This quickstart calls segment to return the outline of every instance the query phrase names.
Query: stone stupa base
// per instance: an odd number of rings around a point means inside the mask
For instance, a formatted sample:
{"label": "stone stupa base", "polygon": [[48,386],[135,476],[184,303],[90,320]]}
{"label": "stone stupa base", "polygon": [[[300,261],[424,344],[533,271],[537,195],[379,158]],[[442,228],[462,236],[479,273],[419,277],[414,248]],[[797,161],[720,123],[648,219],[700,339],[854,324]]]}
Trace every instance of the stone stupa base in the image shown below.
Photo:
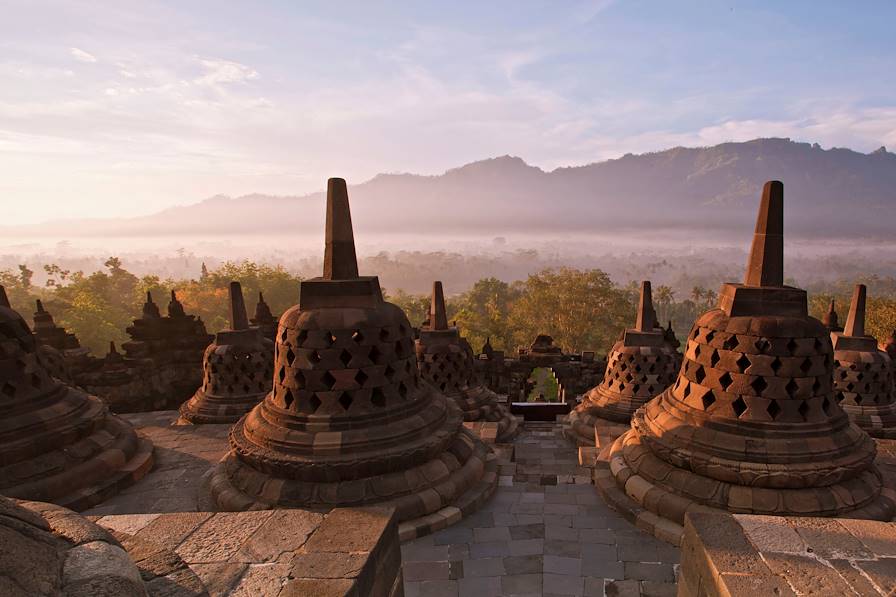
{"label": "stone stupa base", "polygon": [[608,461],[610,448],[617,438],[627,432],[630,428],[629,422],[621,422],[602,418],[592,409],[583,409],[577,408],[572,411],[568,417],[563,428],[563,434],[580,448],[595,449],[594,453],[598,460]]}
{"label": "stone stupa base", "polygon": [[244,398],[230,399],[224,399],[213,397],[198,392],[195,396],[179,407],[180,416],[174,424],[178,425],[201,424],[234,424],[260,402],[266,395],[251,395]]}
{"label": "stone stupa base", "polygon": [[850,420],[872,437],[882,439],[896,439],[896,404],[890,404],[883,407],[857,407],[843,406],[843,410],[847,412]]}
{"label": "stone stupa base", "polygon": [[505,404],[501,403],[498,395],[483,386],[465,389],[460,396],[453,398],[462,411],[465,422],[484,421],[498,423],[498,430],[495,442],[500,443],[511,443],[520,430],[518,418],[513,415]]}
{"label": "stone stupa base", "polygon": [[[689,512],[719,512],[804,517],[834,517],[890,521],[896,512],[896,487],[882,486],[877,497],[868,503],[858,503],[855,496],[867,494],[870,487],[882,485],[881,477],[871,469],[851,479],[829,486],[795,489],[756,487],[737,485],[706,477],[672,465],[658,458],[642,445],[633,429],[617,439],[610,450],[608,464],[597,463],[594,473],[595,485],[608,504],[638,527],[669,543],[680,545],[685,514]],[[630,465],[633,461],[640,470],[650,471],[651,480],[640,475]],[[662,479],[679,489],[674,492],[655,479]],[[725,507],[711,507],[700,501],[714,502]]]}
{"label": "stone stupa base", "polygon": [[[451,525],[478,509],[491,495],[497,485],[497,456],[469,430],[461,427],[449,447],[433,459],[412,468],[359,479],[328,482],[305,482],[272,477],[248,467],[230,451],[208,474],[199,498],[199,509],[226,511],[261,510],[283,508],[302,508],[325,512],[337,507],[378,506],[395,508],[400,540],[405,541],[426,535]],[[257,488],[259,494],[251,496],[235,486],[231,479],[239,479],[241,486]]]}
{"label": "stone stupa base", "polygon": [[[78,512],[98,504],[140,479],[152,468],[154,461],[152,443],[136,434],[132,427],[123,420],[109,412],[106,406],[96,397],[85,396],[83,405],[77,409],[77,414],[71,413],[46,425],[35,420],[31,435],[23,441],[5,444],[3,449],[8,453],[23,451],[35,452],[32,446],[52,442],[57,448],[14,463],[0,469],[6,484],[2,490],[5,495],[15,498],[51,502]],[[60,412],[68,412],[71,403],[64,399],[56,405]],[[68,392],[74,393],[79,391],[68,388]]]}

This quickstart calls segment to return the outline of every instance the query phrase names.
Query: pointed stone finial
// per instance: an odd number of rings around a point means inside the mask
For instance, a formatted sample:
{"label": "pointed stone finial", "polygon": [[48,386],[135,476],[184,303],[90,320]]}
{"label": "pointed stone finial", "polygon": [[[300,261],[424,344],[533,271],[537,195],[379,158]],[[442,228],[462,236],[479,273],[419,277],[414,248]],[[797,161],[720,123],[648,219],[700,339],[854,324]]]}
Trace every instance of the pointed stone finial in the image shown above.
{"label": "pointed stone finial", "polygon": [[186,314],[182,304],[181,304],[176,295],[176,291],[172,289],[170,295],[170,301],[168,305],[168,313],[169,317],[184,317]]}
{"label": "pointed stone finial", "polygon": [[779,181],[768,181],[764,186],[744,282],[745,286],[778,287],[783,286],[783,184]]}
{"label": "pointed stone finial", "polygon": [[154,304],[153,302],[153,298],[151,292],[152,291],[147,290],[146,293],[146,303],[150,304]]}
{"label": "pointed stone finial", "polygon": [[2,285],[0,285],[0,307],[4,307],[10,309],[11,307],[9,300],[6,293],[5,287]]}
{"label": "pointed stone finial", "polygon": [[649,332],[653,330],[656,323],[652,300],[651,282],[647,281],[642,281],[640,292],[639,304],[635,328],[638,332]]}
{"label": "pointed stone finial", "polygon": [[44,308],[41,300],[37,298],[36,303],[37,314],[38,313],[45,313]]}
{"label": "pointed stone finial", "polygon": [[109,349],[108,353],[111,355],[117,355],[118,353],[115,342],[114,341],[110,341]]}
{"label": "pointed stone finial", "polygon": [[248,329],[249,325],[246,309],[240,283],[237,281],[231,281],[229,289],[230,298],[231,326],[231,330],[243,330]]}
{"label": "pointed stone finial", "polygon": [[328,183],[323,278],[329,280],[338,280],[359,278],[353,233],[349,202],[345,180],[340,178],[329,178]]}
{"label": "pointed stone finial", "polygon": [[144,319],[155,319],[161,317],[160,312],[158,306],[154,302],[150,291],[148,289],[146,295],[146,301],[143,307],[143,311],[142,311]]}
{"label": "pointed stone finial", "polygon": [[832,331],[839,331],[839,317],[835,309],[835,300],[831,299],[827,313],[824,316],[822,320],[823,325]]}
{"label": "pointed stone finial", "polygon": [[429,316],[429,328],[432,330],[448,330],[448,325],[447,316],[442,284],[441,281],[435,281],[433,285],[430,311]]}
{"label": "pointed stone finial", "polygon": [[866,289],[865,284],[856,284],[851,301],[850,308],[843,334],[849,336],[861,337],[865,336]]}

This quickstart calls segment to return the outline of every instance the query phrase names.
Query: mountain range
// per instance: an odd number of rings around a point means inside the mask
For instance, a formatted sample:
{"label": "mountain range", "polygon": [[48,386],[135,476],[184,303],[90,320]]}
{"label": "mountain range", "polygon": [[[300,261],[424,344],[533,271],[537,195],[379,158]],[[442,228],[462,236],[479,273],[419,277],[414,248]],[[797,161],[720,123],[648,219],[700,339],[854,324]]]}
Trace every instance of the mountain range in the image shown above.
{"label": "mountain range", "polygon": [[[699,148],[682,147],[549,171],[529,165],[518,157],[504,156],[470,163],[438,175],[382,174],[350,188],[355,229],[383,233],[480,233],[490,235],[506,232],[601,232],[671,228],[693,231],[739,229],[752,224],[761,188],[767,179],[784,181],[787,230],[802,236],[871,237],[888,239],[896,237],[896,155],[882,148],[868,154],[842,148],[823,149],[817,145],[777,137]],[[219,195],[191,205],[169,208],[146,217],[55,221],[36,225],[0,228],[5,236],[71,237],[296,234],[320,232],[324,209],[323,192],[302,196],[274,196],[255,194],[233,198]]]}

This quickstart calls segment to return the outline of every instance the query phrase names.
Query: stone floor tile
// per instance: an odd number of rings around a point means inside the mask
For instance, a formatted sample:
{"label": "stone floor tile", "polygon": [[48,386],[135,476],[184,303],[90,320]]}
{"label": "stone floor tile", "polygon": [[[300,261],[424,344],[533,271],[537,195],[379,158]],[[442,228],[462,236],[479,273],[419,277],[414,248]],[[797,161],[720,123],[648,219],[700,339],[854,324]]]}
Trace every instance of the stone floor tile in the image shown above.
{"label": "stone floor tile", "polygon": [[458,580],[429,580],[419,583],[419,594],[423,597],[459,597]]}
{"label": "stone floor tile", "polygon": [[544,539],[526,539],[524,540],[516,540],[508,542],[510,553],[504,555],[536,555],[543,554],[544,544]]}
{"label": "stone floor tile", "polygon": [[505,574],[504,558],[500,557],[490,557],[486,558],[463,560],[463,577],[469,577],[492,576],[500,576]]}
{"label": "stone floor tile", "polygon": [[646,580],[661,582],[674,582],[674,575],[672,566],[668,564],[635,562],[625,562],[625,579]]}
{"label": "stone floor tile", "polygon": [[403,578],[407,581],[440,580],[449,580],[449,564],[447,561],[435,562],[419,562],[414,561],[403,563],[402,568]]}
{"label": "stone floor tile", "polygon": [[412,542],[401,546],[402,562],[425,561],[429,562],[440,561],[445,561],[449,560],[449,550],[448,546],[436,546],[416,545]]}
{"label": "stone floor tile", "polygon": [[578,575],[574,575],[551,574],[546,571],[543,577],[543,592],[556,594],[580,596],[583,594],[584,578]]}
{"label": "stone floor tile", "polygon": [[[447,545],[459,543],[467,543],[472,542],[473,536],[473,530],[469,528],[461,527],[455,525],[447,528],[435,534],[430,536],[433,544],[438,546],[443,545]],[[419,539],[414,542],[419,541]]]}
{"label": "stone floor tile", "polygon": [[542,595],[543,574],[524,574],[522,575],[506,575],[501,578],[501,587],[504,594],[509,595],[526,594],[528,593]]}
{"label": "stone floor tile", "polygon": [[581,544],[577,541],[558,540],[546,539],[544,546],[544,554],[558,556],[579,558],[581,555]]}
{"label": "stone floor tile", "polygon": [[500,541],[511,541],[511,536],[508,527],[499,527],[476,528],[473,529],[473,542],[476,543]]}
{"label": "stone floor tile", "polygon": [[458,580],[458,593],[459,597],[502,597],[501,577],[495,576],[491,577],[466,577]]}
{"label": "stone floor tile", "polygon": [[552,555],[545,554],[543,559],[544,565],[544,573],[576,576],[578,577],[582,575],[582,562],[580,558],[575,558]]}
{"label": "stone floor tile", "polygon": [[529,555],[527,556],[511,556],[503,558],[503,563],[506,575],[533,574],[541,574],[543,571],[543,555]]}
{"label": "stone floor tile", "polygon": [[538,524],[518,525],[509,527],[510,537],[514,540],[545,538],[545,527],[543,523],[536,523]]}
{"label": "stone floor tile", "polygon": [[605,593],[607,597],[640,597],[640,587],[638,581],[632,580],[608,580],[605,584]]}
{"label": "stone floor tile", "polygon": [[674,583],[662,583],[651,581],[642,581],[640,584],[640,593],[642,597],[676,597],[677,593],[677,585]]}
{"label": "stone floor tile", "polygon": [[500,541],[487,542],[475,543],[470,544],[470,559],[476,559],[494,557],[499,557],[513,555],[524,555],[512,553],[511,545],[514,542]]}
{"label": "stone floor tile", "polygon": [[584,579],[584,584],[583,597],[604,597],[605,593],[604,585],[606,581],[602,578],[586,577]]}

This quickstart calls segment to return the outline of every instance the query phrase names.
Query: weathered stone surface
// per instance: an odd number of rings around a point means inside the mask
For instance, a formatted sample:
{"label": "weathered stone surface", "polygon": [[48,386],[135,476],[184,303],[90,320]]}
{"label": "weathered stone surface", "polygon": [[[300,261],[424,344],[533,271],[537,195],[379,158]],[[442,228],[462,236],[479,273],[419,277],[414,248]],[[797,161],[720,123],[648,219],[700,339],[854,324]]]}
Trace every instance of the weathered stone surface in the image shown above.
{"label": "weathered stone surface", "polygon": [[[674,542],[681,536],[680,528],[686,513],[702,507],[751,514],[802,516],[833,516],[889,520],[896,506],[874,463],[876,449],[873,439],[850,422],[831,391],[834,355],[827,328],[807,314],[806,292],[783,285],[781,255],[778,232],[783,215],[782,185],[772,180],[764,191],[745,284],[723,284],[718,308],[699,317],[688,336],[683,365],[674,384],[633,414],[632,428],[609,448],[609,465],[618,487],[634,505],[628,508],[636,522],[659,536],[666,520],[673,525],[666,536]],[[600,481],[597,485],[606,496],[612,493]]]}
{"label": "weathered stone surface", "polygon": [[82,510],[107,498],[144,475],[152,465],[152,445],[138,437],[130,426],[110,412],[99,399],[67,385],[54,378],[44,365],[34,337],[22,318],[4,301],[0,301],[0,384],[3,388],[0,398],[0,492],[11,497],[57,503],[68,508]]}
{"label": "weathered stone surface", "polygon": [[491,457],[485,445],[462,427],[462,415],[457,407],[420,378],[413,347],[412,329],[402,309],[384,301],[377,277],[357,277],[345,181],[333,179],[329,183],[326,257],[323,277],[301,282],[300,302],[281,316],[275,350],[273,391],[234,426],[229,438],[232,450],[212,473],[208,486],[210,500],[217,509],[238,511],[271,508],[305,507],[322,509],[379,504],[396,508],[398,520],[406,523],[405,535],[416,536],[450,524],[476,508],[492,491],[498,479],[486,470]]}

